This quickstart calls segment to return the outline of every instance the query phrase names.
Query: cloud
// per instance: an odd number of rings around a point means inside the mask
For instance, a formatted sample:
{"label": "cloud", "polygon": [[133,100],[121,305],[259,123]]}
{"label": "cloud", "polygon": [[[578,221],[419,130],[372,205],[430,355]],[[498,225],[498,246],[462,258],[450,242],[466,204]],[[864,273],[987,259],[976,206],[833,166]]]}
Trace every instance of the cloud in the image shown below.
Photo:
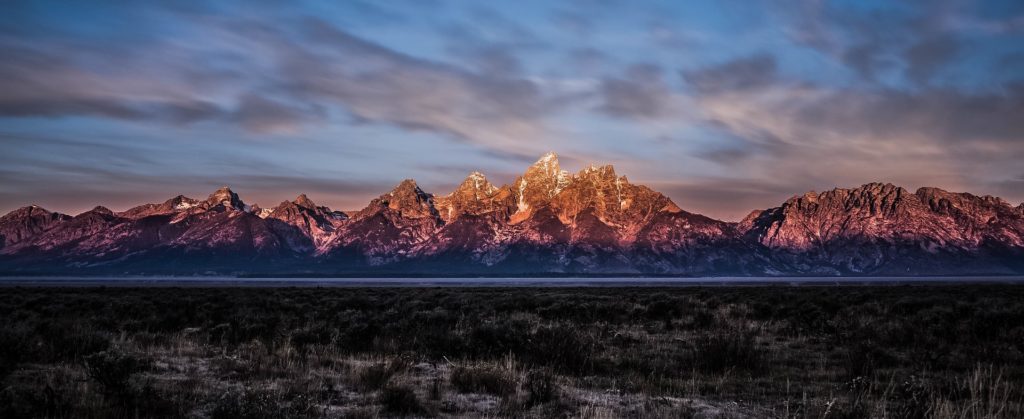
{"label": "cloud", "polygon": [[293,133],[299,131],[304,124],[310,121],[325,118],[324,109],[314,106],[303,108],[287,104],[252,93],[248,93],[240,97],[238,106],[232,117],[239,122],[243,127],[253,132],[268,133]]}
{"label": "cloud", "polygon": [[292,44],[283,44],[277,47],[279,73],[288,75],[281,88],[303,101],[326,102],[342,106],[360,121],[389,124],[409,129],[437,132],[470,142],[503,149],[528,148],[531,141],[541,141],[548,136],[544,119],[551,110],[550,99],[530,80],[493,74],[472,72],[465,69],[400,53],[352,35],[323,21],[308,20],[305,40],[312,44],[305,48]]}
{"label": "cloud", "polygon": [[602,102],[598,109],[605,114],[620,118],[658,118],[668,114],[671,106],[671,98],[670,89],[663,79],[661,69],[651,64],[638,64],[629,68],[624,78],[609,78],[602,81],[599,92],[602,98]]}
{"label": "cloud", "polygon": [[[119,147],[151,147],[136,153],[164,162],[169,150],[182,162],[191,154],[211,157],[181,164],[215,173],[233,156],[233,165],[252,166],[254,156],[316,171],[352,166],[369,173],[356,152],[391,153],[397,172],[434,182],[420,159],[443,165],[466,161],[508,171],[550,149],[592,160],[648,158],[640,174],[657,179],[724,176],[709,184],[677,189],[694,199],[726,203],[725,193],[694,191],[705,186],[740,193],[742,179],[789,185],[789,192],[878,180],[1003,193],[1024,199],[1014,175],[1023,155],[1021,118],[1022,80],[1021,8],[1013,2],[910,1],[898,4],[787,0],[752,8],[746,1],[707,6],[587,0],[550,7],[410,2],[386,5],[364,1],[302,7],[253,2],[242,12],[200,3],[142,7],[116,3],[79,6],[54,2],[17,3],[0,20],[0,115],[7,131],[78,135],[106,143],[109,147],[26,142],[27,151],[1,137],[8,162],[41,179],[49,168],[26,166],[24,156],[71,155],[126,177],[141,170],[107,167],[130,159],[112,151]],[[287,156],[253,137],[285,138],[337,154],[337,166],[305,153]],[[30,176],[3,175],[7,185]],[[78,173],[65,166],[53,166],[53,173]],[[651,144],[658,137],[673,138],[670,143]],[[102,178],[101,174],[82,173],[82,179]]]}
{"label": "cloud", "polygon": [[537,35],[529,28],[510,19],[505,15],[488,8],[473,6],[468,12],[470,18],[466,21],[448,22],[438,27],[438,32],[445,44],[445,51],[453,57],[461,67],[473,70],[478,74],[506,77],[520,75],[524,69],[519,56],[524,53],[543,51],[550,48],[548,41]]}
{"label": "cloud", "polygon": [[761,87],[776,81],[777,75],[776,61],[772,56],[763,54],[740,58],[718,65],[693,71],[681,72],[683,79],[699,93],[712,93],[726,91],[747,90],[753,88]]}
{"label": "cloud", "polygon": [[[184,125],[206,120],[235,125],[256,134],[294,133],[311,123],[321,123],[332,115],[349,114],[356,123],[386,124],[410,130],[429,131],[487,148],[536,152],[552,131],[546,122],[561,98],[540,89],[531,79],[518,77],[520,65],[512,49],[537,44],[536,37],[520,25],[489,9],[476,8],[471,12],[501,37],[461,45],[462,66],[411,56],[355,35],[319,18],[285,15],[272,23],[259,17],[266,12],[257,7],[254,18],[212,15],[197,12],[175,13],[165,10],[152,12],[174,23],[182,34],[182,42],[161,37],[111,43],[103,39],[70,40],[39,37],[0,37],[0,117],[51,117],[84,116]],[[362,5],[357,12],[391,19]]]}
{"label": "cloud", "polygon": [[[81,115],[131,120],[151,120],[177,124],[184,124],[222,117],[226,112],[212,101],[189,94],[189,89],[140,76],[125,69],[91,69],[78,62],[83,54],[95,54],[97,51],[82,51],[60,44],[45,47],[0,37],[0,56],[5,57],[0,64],[0,116],[17,117],[35,116],[54,117]],[[128,69],[140,67],[128,64]]]}
{"label": "cloud", "polygon": [[923,84],[931,80],[932,75],[944,65],[957,57],[961,49],[961,41],[951,35],[938,35],[919,40],[907,49],[904,54],[907,66],[906,73],[909,78]]}
{"label": "cloud", "polygon": [[317,203],[343,209],[361,208],[372,198],[388,190],[407,173],[395,173],[393,178],[367,178],[338,169],[318,168],[289,164],[273,158],[263,159],[249,155],[243,150],[236,150],[230,155],[217,154],[208,149],[203,152],[184,152],[173,145],[157,145],[150,142],[125,143],[114,139],[75,135],[28,135],[0,131],[0,141],[9,152],[0,155],[0,214],[22,206],[33,204],[74,214],[101,204],[117,211],[148,202],[160,202],[179,194],[201,199],[220,186],[229,185],[248,203],[257,203],[264,207],[273,206],[285,199],[292,199],[300,193],[307,193]]}
{"label": "cloud", "polygon": [[986,20],[975,17],[977,7],[967,2],[949,1],[912,1],[903,3],[898,7],[883,7],[812,0],[778,0],[779,6],[775,10],[791,39],[799,44],[808,46],[833,57],[856,72],[865,82],[893,84],[904,83],[921,86],[929,84],[934,76],[948,70],[957,63],[964,53],[975,53],[966,46],[977,40],[976,35],[998,33],[985,28],[998,27],[1012,27],[1018,18],[1009,15],[999,20]]}
{"label": "cloud", "polygon": [[1016,165],[1024,154],[1024,121],[1018,116],[1024,114],[1024,89],[1010,85],[997,92],[968,92],[944,88],[932,88],[915,91],[824,86],[780,77],[770,81],[751,69],[767,67],[765,59],[742,58],[737,61],[682,75],[699,93],[695,102],[709,127],[726,131],[738,144],[701,154],[705,158],[752,177],[768,177],[796,185],[853,185],[879,180],[919,186],[934,185],[991,191],[991,180],[1005,177],[999,172]]}
{"label": "cloud", "polygon": [[585,38],[590,36],[594,30],[595,24],[590,17],[576,10],[561,9],[553,12],[551,18],[552,23],[560,29],[575,36]]}

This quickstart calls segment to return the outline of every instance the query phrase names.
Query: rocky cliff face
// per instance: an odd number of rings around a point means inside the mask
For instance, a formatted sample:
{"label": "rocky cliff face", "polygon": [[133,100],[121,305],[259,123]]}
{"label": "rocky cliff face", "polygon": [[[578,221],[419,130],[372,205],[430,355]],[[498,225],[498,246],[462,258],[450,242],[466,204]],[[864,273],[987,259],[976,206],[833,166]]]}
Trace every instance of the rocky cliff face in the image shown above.
{"label": "rocky cliff face", "polygon": [[516,179],[512,186],[513,193],[516,198],[516,211],[513,215],[512,221],[517,222],[527,219],[539,208],[544,206],[564,188],[570,183],[571,179],[566,171],[561,170],[556,154],[552,152],[545,155],[527,169],[525,173]]}
{"label": "rocky cliff face", "polygon": [[[298,230],[302,237],[291,237],[289,241],[294,249],[312,250],[325,244],[332,236],[335,231],[348,217],[345,213],[338,211],[333,211],[329,208],[324,206],[318,206],[304,194],[300,194],[294,201],[284,201],[275,208],[265,213],[261,210],[255,212],[260,218],[267,219],[273,225],[277,225],[272,221],[279,221],[285,225]],[[286,234],[287,229],[283,229],[282,233]]]}
{"label": "rocky cliff face", "polygon": [[28,240],[47,230],[52,227],[71,218],[66,215],[48,211],[40,207],[33,205],[15,210],[0,218],[0,249]]}
{"label": "rocky cliff face", "polygon": [[501,274],[588,273],[704,275],[894,275],[1024,273],[1024,205],[1014,207],[1000,199],[924,188],[912,193],[894,185],[878,183],[792,197],[778,207],[755,211],[739,223],[724,222],[684,211],[669,198],[642,185],[634,185],[609,166],[590,166],[574,174],[562,170],[554,152],[541,157],[510,185],[495,186],[480,172],[471,173],[452,193],[437,197],[422,190],[413,180],[406,180],[351,215],[316,204],[304,194],[269,209],[247,204],[229,188],[221,188],[202,201],[181,196],[115,213],[101,206],[72,218],[34,206],[22,208],[0,218],[0,271],[7,273],[111,274],[166,273],[182,274],[279,273]]}
{"label": "rocky cliff face", "polygon": [[997,198],[947,192],[936,188],[922,188],[914,193],[890,184],[871,183],[854,189],[836,189],[818,194],[813,192],[789,199],[782,206],[752,213],[737,226],[747,238],[776,251],[779,257],[802,271],[825,274],[856,273],[914,274],[926,270],[955,272],[966,269],[985,273],[1010,273],[1016,270],[1013,261],[1004,256],[1019,253],[1024,246],[1024,223],[1019,213],[1007,203]]}
{"label": "rocky cliff face", "polygon": [[433,196],[425,192],[412,179],[405,179],[390,192],[375,199],[365,208],[355,213],[318,253],[323,259],[344,266],[379,266],[397,262],[407,258],[413,246],[426,240],[444,223],[434,203]]}
{"label": "rocky cliff face", "polygon": [[465,215],[481,215],[496,212],[499,217],[506,218],[511,215],[511,211],[515,211],[515,195],[508,186],[496,187],[488,181],[484,175],[478,172],[473,172],[450,194],[434,199],[439,214],[446,223],[450,223]]}
{"label": "rocky cliff face", "polygon": [[171,214],[193,208],[199,205],[201,202],[181,195],[179,195],[159,204],[146,204],[135,207],[118,214],[123,217],[136,219],[154,215]]}

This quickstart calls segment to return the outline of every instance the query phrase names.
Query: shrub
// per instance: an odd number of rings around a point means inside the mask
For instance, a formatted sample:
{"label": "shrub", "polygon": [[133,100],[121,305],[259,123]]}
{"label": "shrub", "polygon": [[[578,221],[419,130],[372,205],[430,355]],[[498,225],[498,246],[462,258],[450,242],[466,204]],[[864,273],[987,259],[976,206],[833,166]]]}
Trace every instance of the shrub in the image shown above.
{"label": "shrub", "polygon": [[427,410],[420,402],[413,389],[407,386],[387,386],[382,391],[379,397],[379,401],[387,412],[407,415],[426,414]]}
{"label": "shrub", "polygon": [[403,357],[396,357],[388,362],[378,363],[364,369],[357,375],[357,386],[366,390],[375,390],[385,387],[393,376],[407,369],[411,363],[410,359]]}
{"label": "shrub", "polygon": [[541,370],[533,370],[527,376],[524,385],[524,389],[527,395],[527,405],[531,406],[550,402],[558,398],[558,388],[554,381],[554,375],[548,370],[545,369]]}
{"label": "shrub", "polygon": [[319,417],[320,413],[308,399],[300,398],[287,402],[273,393],[265,391],[229,391],[223,394],[215,403],[210,413],[211,419],[247,419]]}
{"label": "shrub", "polygon": [[9,373],[14,370],[18,363],[28,356],[29,352],[28,344],[29,332],[22,327],[6,327],[0,328],[0,381]]}
{"label": "shrub", "polygon": [[133,355],[112,350],[95,353],[86,358],[87,375],[101,385],[105,393],[109,395],[126,395],[131,387],[129,381],[132,375],[150,368],[152,362],[148,359],[137,357]]}
{"label": "shrub", "polygon": [[42,388],[35,387],[11,386],[0,391],[0,417],[9,418],[57,417],[74,417],[74,399],[77,395],[69,388],[72,384],[65,382],[57,382],[55,387],[48,385]]}
{"label": "shrub", "polygon": [[462,393],[486,393],[501,396],[506,396],[515,392],[516,388],[516,383],[514,379],[504,372],[500,370],[492,368],[477,368],[457,367],[452,371],[450,379],[452,386]]}
{"label": "shrub", "polygon": [[227,392],[218,399],[210,413],[211,419],[238,419],[249,418],[270,417],[274,416],[275,406],[278,404],[265,393],[235,392]]}
{"label": "shrub", "polygon": [[758,348],[753,334],[740,330],[732,330],[713,334],[697,342],[695,350],[696,365],[699,369],[709,372],[723,372],[730,369],[738,369],[754,373],[764,371],[767,366],[764,351]]}
{"label": "shrub", "polygon": [[47,326],[36,331],[37,340],[35,343],[34,356],[42,360],[51,361],[76,361],[80,360],[85,356],[106,350],[110,347],[110,341],[105,335],[89,327],[76,324],[61,322],[61,323]]}
{"label": "shrub", "polygon": [[900,384],[894,393],[894,409],[895,417],[910,419],[922,419],[928,417],[933,396],[931,389],[926,380],[921,377],[915,376],[911,376]]}
{"label": "shrub", "polygon": [[576,328],[563,325],[541,327],[533,335],[530,340],[532,344],[527,358],[535,364],[548,366],[566,373],[581,375],[586,373],[592,369],[594,356],[597,351],[598,341],[592,336]]}

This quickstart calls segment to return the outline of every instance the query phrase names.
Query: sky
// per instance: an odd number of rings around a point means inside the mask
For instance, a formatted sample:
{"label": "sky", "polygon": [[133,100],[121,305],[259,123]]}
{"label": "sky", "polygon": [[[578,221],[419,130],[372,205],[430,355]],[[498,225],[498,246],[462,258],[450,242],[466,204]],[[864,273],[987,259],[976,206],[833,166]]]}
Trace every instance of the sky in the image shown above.
{"label": "sky", "polygon": [[912,190],[924,186],[1002,197],[1016,206],[1024,199],[1024,1],[861,1],[783,0],[662,1],[610,0],[485,2],[445,0],[343,1],[14,1],[5,2],[0,18],[0,214],[30,204],[73,214],[101,205],[117,210],[182,194],[200,199],[227,184],[247,202],[270,208],[303,192],[319,204],[345,210],[357,209],[408,177],[430,193],[446,195],[471,171],[481,171],[495,184],[510,183],[544,152],[556,151],[564,168],[575,172],[590,164],[613,164],[619,174],[666,194],[686,210],[734,222],[754,209],[777,206],[792,195],[886,181]]}

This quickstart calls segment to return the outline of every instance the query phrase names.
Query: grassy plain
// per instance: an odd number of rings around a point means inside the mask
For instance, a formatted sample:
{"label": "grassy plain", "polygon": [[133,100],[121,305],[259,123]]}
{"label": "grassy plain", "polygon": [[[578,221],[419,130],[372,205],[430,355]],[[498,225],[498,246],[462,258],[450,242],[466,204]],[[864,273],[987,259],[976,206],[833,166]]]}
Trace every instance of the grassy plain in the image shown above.
{"label": "grassy plain", "polygon": [[358,418],[405,416],[432,417],[539,417],[1010,418],[1024,417],[1024,287],[1006,285],[861,287],[489,288],[150,288],[0,287],[0,417],[185,417],[232,418],[319,417]]}

